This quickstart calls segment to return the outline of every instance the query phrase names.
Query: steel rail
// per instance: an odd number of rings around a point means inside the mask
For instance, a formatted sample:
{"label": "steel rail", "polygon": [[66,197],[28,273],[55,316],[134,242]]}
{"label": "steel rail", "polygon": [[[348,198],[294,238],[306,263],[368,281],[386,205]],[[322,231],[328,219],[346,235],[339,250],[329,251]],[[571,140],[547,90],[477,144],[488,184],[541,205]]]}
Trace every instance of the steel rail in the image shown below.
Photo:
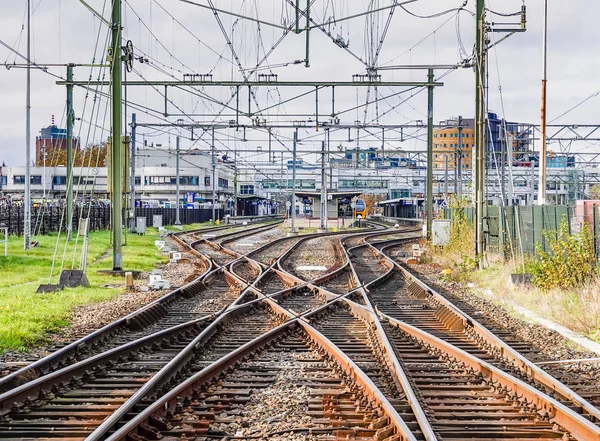
{"label": "steel rail", "polygon": [[[163,340],[171,335],[179,334],[190,327],[219,316],[228,308],[224,307],[220,311],[198,319],[175,325],[170,327],[136,339],[93,355],[65,367],[38,377],[21,385],[16,386],[0,394],[0,414],[4,415],[11,410],[5,406],[9,399],[12,406],[20,405],[43,391],[67,378],[71,379],[83,373],[93,365],[104,364],[119,356],[127,355],[141,347],[149,345],[158,340]],[[156,321],[168,309],[163,305],[173,301],[178,294],[185,296],[192,290],[197,292],[197,287],[203,288],[203,281],[209,280],[212,276],[220,272],[226,280],[230,279],[243,286],[245,282],[222,268],[213,269],[212,263],[201,255],[197,256],[207,261],[207,269],[205,273],[193,282],[175,290],[143,307],[121,319],[111,323],[96,331],[35,362],[23,369],[3,378],[3,384],[8,385],[12,381],[19,379],[24,371],[32,372],[32,368],[36,368],[40,374],[42,368],[50,368],[50,364],[60,358],[65,358],[70,354],[96,341],[102,337],[107,338],[119,329],[126,327],[135,321],[146,326]],[[181,244],[186,245],[178,236],[173,236]],[[179,236],[190,232],[183,232]],[[158,312],[153,311],[158,308]]]}
{"label": "steel rail", "polygon": [[500,355],[509,360],[533,382],[537,381],[574,404],[580,407],[595,420],[600,422],[600,409],[590,403],[571,389],[537,366],[474,319],[457,307],[451,302],[402,266],[385,254],[386,249],[397,246],[396,243],[377,249],[371,242],[361,246],[369,246],[375,256],[383,257],[390,269],[381,277],[365,285],[366,290],[389,277],[394,270],[398,269],[408,279],[418,284],[422,289],[424,295],[432,295],[437,302],[446,308],[446,313],[439,318],[451,329],[465,330],[469,327],[484,340],[500,351]]}
{"label": "steel rail", "polygon": [[256,300],[239,305],[235,308],[229,309],[219,316],[205,328],[202,332],[159,371],[134,394],[114,412],[107,418],[86,438],[86,441],[100,441],[144,398],[156,391],[161,386],[176,376],[179,371],[190,361],[196,350],[202,348],[219,330],[219,325],[223,324],[226,319],[231,319],[250,311],[257,305],[263,302],[261,298]]}
{"label": "steel rail", "polygon": [[583,409],[588,414],[600,422],[600,410],[566,385],[555,378],[536,365],[493,333],[478,321],[460,309],[430,286],[421,280],[397,262],[385,255],[385,246],[380,252],[390,262],[408,279],[420,286],[424,295],[432,296],[438,303],[447,309],[447,320],[449,325],[455,328],[459,326],[464,330],[470,328],[485,341],[498,350],[500,354],[511,362],[533,381],[537,381]]}
{"label": "steel rail", "polygon": [[[230,264],[229,269],[230,267],[230,272],[238,276],[240,279],[245,280],[245,283],[249,284],[263,273],[263,269],[261,265],[251,259],[244,256],[241,260],[238,260]],[[242,265],[248,265],[254,269],[255,275],[253,280],[248,280],[244,279],[241,275],[236,272],[236,268]]]}
{"label": "steel rail", "polygon": [[[246,311],[254,305],[260,302],[264,299],[259,299],[242,305],[236,305],[232,304],[225,313],[220,316],[214,321],[195,339],[166,366],[157,373],[115,412],[101,424],[87,440],[92,440],[108,428],[114,426],[132,407],[141,397],[146,396],[154,389],[155,390],[159,382],[164,383],[165,377],[169,375],[171,378],[175,375],[174,371],[179,371],[183,366],[191,357],[190,353],[193,348],[197,348],[203,340],[205,341],[213,335],[219,323],[223,322],[227,316],[234,314],[238,314],[242,311]],[[285,253],[278,259],[278,263],[303,241],[310,239],[310,237],[304,237],[299,240]],[[297,285],[280,293],[276,293],[272,297],[303,288],[302,284]],[[246,286],[236,300],[236,302],[243,298],[243,297],[250,287]],[[273,304],[271,299],[267,297],[267,302],[275,312],[280,309]],[[224,267],[220,267],[217,270],[227,271]],[[328,307],[336,300],[328,302]],[[251,290],[256,292],[256,287]],[[188,247],[194,247],[191,243]],[[270,267],[273,269],[275,263]],[[223,248],[222,251],[228,251]],[[404,430],[401,426],[400,429]]]}
{"label": "steel rail", "polygon": [[[369,246],[376,256],[382,255],[385,259],[389,269],[386,273],[365,286],[363,291],[367,302],[367,307],[383,320],[388,322],[400,328],[407,333],[418,338],[426,343],[436,347],[443,352],[476,369],[484,375],[521,394],[538,406],[546,410],[553,416],[553,420],[562,426],[580,439],[600,439],[600,428],[587,419],[573,411],[555,399],[550,397],[537,389],[466,352],[416,327],[392,318],[380,312],[377,307],[373,308],[370,298],[366,295],[369,285],[373,285],[388,277],[395,269],[394,263],[382,250],[398,244],[389,245],[380,251],[371,244],[365,242],[365,244],[353,247],[348,250]],[[387,343],[386,350],[390,355],[395,353],[389,342],[379,320],[376,323],[379,336]],[[394,354],[392,357],[397,360]],[[436,436],[432,431],[431,435]]]}
{"label": "steel rail", "polygon": [[[218,332],[218,326],[231,316],[242,314],[248,311],[258,304],[263,303],[271,305],[264,297],[245,303],[240,303],[252,286],[246,285],[237,298],[226,310],[213,321],[191,342],[168,363],[156,373],[139,389],[130,397],[114,412],[107,418],[85,439],[89,441],[101,441],[142,399],[158,389],[162,385],[174,377],[192,357],[195,350],[200,348],[214,335]],[[312,238],[308,235],[299,239],[285,254],[286,255],[303,241]],[[216,271],[227,271],[224,267],[217,264]],[[305,288],[300,284],[285,291]],[[190,249],[194,244],[186,244]],[[272,308],[274,312],[278,310]],[[277,262],[283,257],[282,255]]]}
{"label": "steel rail", "polygon": [[[385,396],[362,369],[341,350],[325,336],[305,321],[298,321],[309,337],[329,353],[347,373],[353,381],[359,384],[363,390],[370,396],[373,401],[378,403],[383,408],[395,429],[401,435],[403,440],[410,441],[416,441],[417,439],[393,406]],[[388,431],[389,436],[393,434],[386,426],[374,437],[378,439]]]}
{"label": "steel rail", "polygon": [[570,409],[560,402],[517,378],[465,351],[444,341],[437,337],[413,326],[377,311],[381,318],[424,343],[436,348],[461,362],[482,373],[485,377],[514,391],[538,407],[548,412],[554,422],[560,425],[578,439],[587,441],[600,440],[600,428],[583,416]]}
{"label": "steel rail", "polygon": [[365,245],[359,245],[347,249],[343,247],[353,274],[360,286],[359,290],[363,296],[366,307],[369,313],[368,320],[375,325],[378,337],[383,346],[383,351],[388,361],[388,367],[391,373],[400,385],[406,397],[406,399],[416,418],[423,435],[427,441],[437,441],[438,438],[417,396],[409,379],[396,356],[392,346],[383,328],[370,299],[367,294],[367,287],[371,284],[363,285],[358,275],[349,254],[354,249],[369,246],[366,242],[367,238],[364,238]]}
{"label": "steel rail", "polygon": [[[0,378],[0,392],[7,391],[23,378],[40,375],[44,369],[49,369],[51,364],[75,355],[81,350],[121,329],[126,328],[135,321],[144,322],[148,319],[152,321],[159,317],[161,308],[179,294],[195,290],[199,282],[212,271],[212,263],[202,255],[198,255],[207,265],[207,270],[196,279],[181,287],[176,289],[130,313],[71,343],[5,376]],[[178,236],[192,234],[199,231],[206,232],[232,228],[227,226],[206,228],[184,232],[179,232],[171,235],[175,238],[179,239],[181,244],[185,244]]]}
{"label": "steel rail", "polygon": [[0,395],[0,415],[6,415],[15,404],[20,405],[60,382],[69,381],[78,375],[82,375],[89,371],[93,366],[103,365],[120,357],[126,357],[130,354],[144,347],[182,333],[214,319],[224,312],[224,309],[217,313],[168,328],[113,348],[80,361],[14,388]]}
{"label": "steel rail", "polygon": [[[582,433],[582,436],[588,436],[591,434],[595,434],[598,428],[583,418],[578,416],[574,414],[567,408],[557,402],[553,403],[563,407],[559,409],[558,415],[560,419],[559,423],[572,432],[577,434],[577,436]],[[523,383],[523,385],[527,386],[530,390],[535,396],[543,395],[534,388]],[[370,244],[368,244],[377,254],[381,253],[387,259],[385,260],[389,262],[391,259],[384,255],[383,251],[381,251],[374,247]],[[393,264],[390,269],[386,274],[379,278],[371,282],[370,284],[377,282],[382,278],[388,276],[394,268]],[[506,378],[513,379],[510,375],[504,373],[498,369],[494,368],[502,375]],[[572,422],[573,415],[575,415],[576,420],[578,417],[580,421]],[[370,301],[366,295],[364,296],[367,297],[367,305],[370,305]],[[582,429],[581,426],[582,423],[587,426]],[[597,439],[595,438],[583,438],[586,439]],[[590,430],[591,428],[592,432],[585,432]],[[360,307],[360,304],[355,306]],[[342,268],[338,268],[338,272],[339,270]],[[373,312],[371,307],[371,313]],[[353,275],[357,276],[356,273]]]}
{"label": "steel rail", "polygon": [[[6,407],[8,400],[12,400],[8,405],[19,404],[39,393],[46,385],[46,389],[64,380],[67,376],[74,377],[93,364],[99,364],[113,359],[117,356],[127,355],[142,346],[146,346],[150,342],[170,334],[180,332],[182,328],[188,327],[200,321],[206,321],[208,317],[216,320],[229,308],[228,306],[215,313],[190,321],[172,326],[148,335],[144,336],[110,349],[93,355],[68,366],[44,375],[8,390],[0,395],[0,416],[5,414],[11,410]],[[225,279],[232,279],[236,284],[245,285],[243,282],[223,268],[216,268],[204,276],[202,280],[209,280],[218,273],[222,273]],[[170,295],[179,290],[174,290]]]}
{"label": "steel rail", "polygon": [[38,377],[46,370],[51,369],[52,364],[76,355],[98,341],[108,338],[119,330],[126,329],[136,323],[151,323],[157,320],[164,312],[169,303],[176,301],[177,296],[184,296],[188,293],[197,291],[201,286],[202,280],[212,272],[212,265],[209,261],[206,272],[193,281],[172,291],[123,317],[112,322],[89,334],[39,359],[0,379],[0,393],[15,387],[21,378]]}
{"label": "steel rail", "polygon": [[[124,416],[134,403],[129,404],[125,403],[99,427],[87,439],[91,441],[98,439],[105,433]],[[228,315],[237,311],[238,312],[249,307],[253,304],[261,302],[264,299],[259,299],[242,305],[238,305],[234,308],[227,311],[202,332],[202,334],[208,334],[212,331],[208,328],[216,328],[217,324],[221,321]],[[147,395],[151,391],[143,391],[140,389],[135,395],[131,397],[132,401],[138,401],[142,396]],[[202,335],[195,339],[199,341],[190,343],[187,348],[178,355],[178,357],[184,352],[189,352],[189,347],[198,347]],[[274,306],[269,298],[267,298],[267,303],[273,307]],[[302,287],[294,287],[286,291],[293,291]],[[323,306],[329,307],[334,301]],[[281,309],[276,306],[273,310],[276,311]],[[302,241],[298,241],[294,246],[296,246]],[[153,377],[154,380],[158,375],[158,374]],[[299,319],[293,318],[294,321]],[[309,238],[301,238],[305,240]],[[238,299],[242,297],[241,294]]]}
{"label": "steel rail", "polygon": [[[277,304],[271,302],[270,296],[266,298],[268,303],[275,311],[288,316],[288,320],[279,326],[238,348],[178,385],[115,432],[107,441],[123,440],[137,427],[154,415],[165,415],[166,409],[171,408],[177,398],[182,395],[190,395],[193,389],[197,384],[206,382],[222,373],[224,369],[231,366],[262,346],[280,336],[294,324],[300,324],[310,338],[324,348],[352,378],[356,382],[360,384],[373,400],[379,403],[386,412],[396,428],[406,441],[416,440],[402,419],[379,390],[359,367],[353,362],[338,348],[319,332],[307,323],[306,319],[313,315],[320,313],[324,310],[351,293],[347,293],[315,310],[306,312],[299,316],[294,315]],[[88,441],[92,441],[96,438],[88,437]],[[299,287],[295,287],[285,291],[291,291]],[[251,303],[262,301],[260,298]],[[237,310],[247,305],[240,305]]]}
{"label": "steel rail", "polygon": [[254,228],[246,229],[242,226],[240,231],[236,231],[219,235],[210,240],[214,241],[225,242],[232,241],[238,238],[234,236],[240,235],[240,237],[244,237],[250,235],[256,234],[276,227],[282,224],[284,222],[279,220],[274,222],[266,223],[261,222],[258,226]]}
{"label": "steel rail", "polygon": [[109,436],[104,438],[115,423],[101,431],[98,429],[85,440],[88,441],[97,441],[106,439],[106,441],[127,441],[138,427],[149,422],[150,418],[164,417],[169,409],[173,409],[178,397],[192,395],[194,389],[199,384],[205,383],[222,374],[223,371],[242,360],[253,351],[273,341],[292,327],[294,321],[288,321],[252,340],[241,346],[190,377],[181,383],[140,412]]}

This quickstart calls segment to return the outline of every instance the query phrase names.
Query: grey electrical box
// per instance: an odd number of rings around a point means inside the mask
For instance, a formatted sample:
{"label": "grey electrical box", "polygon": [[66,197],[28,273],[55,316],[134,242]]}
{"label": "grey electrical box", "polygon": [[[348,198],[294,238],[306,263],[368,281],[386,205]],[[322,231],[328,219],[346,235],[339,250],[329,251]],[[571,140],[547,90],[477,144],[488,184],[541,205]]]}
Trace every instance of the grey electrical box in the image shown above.
{"label": "grey electrical box", "polygon": [[151,225],[155,228],[158,228],[163,226],[163,216],[161,215],[153,215],[152,220],[153,220],[153,224]]}
{"label": "grey electrical box", "polygon": [[434,246],[444,246],[448,244],[450,239],[450,234],[451,220],[440,220],[433,220],[432,231],[432,238]]}
{"label": "grey electrical box", "polygon": [[146,217],[137,217],[136,220],[136,230],[137,234],[145,234],[146,232]]}

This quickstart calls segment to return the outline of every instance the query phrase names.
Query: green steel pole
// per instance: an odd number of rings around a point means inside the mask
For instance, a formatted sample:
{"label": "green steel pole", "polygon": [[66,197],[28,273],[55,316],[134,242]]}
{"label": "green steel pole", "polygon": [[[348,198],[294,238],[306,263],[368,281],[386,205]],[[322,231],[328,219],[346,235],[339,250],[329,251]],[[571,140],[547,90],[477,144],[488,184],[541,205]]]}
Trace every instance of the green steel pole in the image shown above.
{"label": "green steel pole", "polygon": [[130,209],[132,213],[131,218],[130,232],[135,232],[135,226],[136,218],[135,220],[136,196],[135,188],[136,146],[136,140],[137,124],[136,113],[132,113],[131,131],[130,158]]}
{"label": "green steel pole", "polygon": [[300,8],[299,4],[300,0],[296,0],[295,12],[296,16],[295,33],[298,34],[300,33]]}
{"label": "green steel pole", "polygon": [[[233,205],[234,205],[233,216],[237,216],[238,191],[238,179],[237,156],[237,149],[235,143],[234,145],[234,155],[233,160],[234,160],[233,164],[234,170],[234,191],[233,200],[234,198]],[[271,133],[269,130],[269,147],[270,145],[270,139]],[[270,161],[270,156],[269,158],[269,163]]]}
{"label": "green steel pole", "polygon": [[24,215],[23,223],[24,231],[24,249],[27,250],[31,249],[31,0],[27,0],[27,59],[26,82],[26,121],[25,160],[25,173]]}
{"label": "green steel pole", "polygon": [[112,13],[112,32],[111,55],[112,99],[112,152],[111,156],[112,166],[111,222],[113,249],[113,270],[118,271],[122,270],[122,180],[121,157],[121,138],[122,124],[121,103],[122,81],[121,42],[121,0],[113,0]]}
{"label": "green steel pole", "polygon": [[[66,104],[67,108],[67,121],[66,144],[66,159],[67,175],[66,198],[66,232],[67,240],[70,240],[72,236],[73,214],[73,151],[72,147],[73,139],[74,114],[73,105],[73,84],[67,84],[67,100]],[[67,82],[73,82],[73,64],[68,64],[67,69]]]}
{"label": "green steel pole", "polygon": [[[434,86],[429,84],[428,89],[428,120],[427,143],[427,186],[426,190],[427,220],[426,229],[427,227],[427,238],[429,241],[432,237],[432,223],[433,201],[433,96]],[[428,69],[428,82],[433,84],[434,77],[434,73],[433,69]]]}
{"label": "green steel pole", "polygon": [[476,147],[475,170],[474,176],[475,206],[476,217],[475,224],[475,250],[477,256],[482,257],[484,250],[483,212],[484,206],[484,184],[485,162],[486,144],[485,121],[486,117],[485,112],[485,98],[484,87],[486,64],[485,58],[486,54],[485,47],[486,43],[485,6],[485,0],[477,0],[476,7],[476,70],[476,95],[475,93],[476,105],[475,143]]}
{"label": "green steel pole", "polygon": [[310,4],[311,0],[307,0],[306,17],[306,29],[305,27],[306,35],[306,46],[305,67],[309,68],[310,64],[309,59],[310,37]]}
{"label": "green steel pole", "polygon": [[217,198],[216,189],[217,182],[216,169],[215,143],[215,131],[213,127],[212,132],[211,150],[212,162],[212,223],[215,224],[217,219],[215,209],[216,211],[216,202]]}
{"label": "green steel pole", "polygon": [[[298,133],[297,128],[293,134],[293,141],[292,164],[292,178],[291,201],[291,233],[294,234],[296,233],[295,226],[295,220],[296,216],[295,212],[296,200],[296,194],[295,190],[296,184],[296,163],[297,141]],[[283,153],[282,155],[282,166],[283,164]]]}
{"label": "green steel pole", "polygon": [[180,195],[180,137],[178,134],[176,137],[176,206],[175,204],[176,212],[176,217],[175,226],[181,226],[180,215],[180,206],[181,202]]}

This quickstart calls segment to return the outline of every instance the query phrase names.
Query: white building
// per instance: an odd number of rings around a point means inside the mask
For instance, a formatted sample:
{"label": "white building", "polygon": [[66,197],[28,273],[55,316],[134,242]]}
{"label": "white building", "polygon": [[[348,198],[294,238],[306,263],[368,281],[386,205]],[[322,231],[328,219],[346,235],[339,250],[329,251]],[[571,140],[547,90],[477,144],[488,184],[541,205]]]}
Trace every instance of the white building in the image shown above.
{"label": "white building", "polygon": [[[327,164],[327,189],[344,192],[353,191],[380,195],[386,198],[411,197],[425,197],[426,171],[421,162],[412,161],[399,162],[398,166],[383,166],[375,162],[356,168],[333,161]],[[176,158],[174,149],[141,148],[137,150],[135,179],[136,201],[174,204],[176,187]],[[265,161],[252,166],[240,165],[237,173],[238,195],[242,198],[252,197],[269,199],[288,200],[292,189],[292,162],[278,164]],[[586,197],[591,186],[600,183],[600,169],[596,166],[578,165],[559,168],[549,167],[547,173],[547,193],[550,203],[567,204]],[[180,191],[182,199],[189,193],[194,194],[197,202],[210,202],[212,198],[212,158],[209,152],[193,151],[180,153]],[[513,204],[530,204],[537,200],[538,167],[512,167],[512,177],[506,172],[504,178],[506,199],[512,196]],[[66,189],[66,167],[32,167],[31,172],[32,199],[40,199],[45,195],[50,199],[62,198]],[[78,197],[108,198],[107,168],[74,167],[74,190]],[[234,194],[234,164],[225,158],[217,158],[215,180],[217,199],[223,206],[231,202]],[[0,191],[3,195],[15,198],[22,197],[24,190],[25,172],[24,167],[2,167],[0,171]],[[296,169],[296,191],[321,191],[321,170],[319,166],[307,165],[298,161]],[[444,199],[446,194],[455,194],[454,170],[434,169],[433,198]],[[487,201],[495,205],[501,201],[500,170],[489,169],[487,173]],[[462,172],[462,195],[469,196],[472,190],[470,172]]]}
{"label": "white building", "polygon": [[[135,182],[136,200],[142,202],[175,203],[176,196],[176,160],[174,151],[152,149],[138,151],[136,159]],[[183,199],[187,193],[193,193],[197,202],[212,202],[213,176],[211,156],[204,153],[181,154],[179,171],[180,179],[180,194]],[[32,199],[60,199],[65,195],[67,180],[67,169],[63,166],[56,167],[32,167],[30,172]],[[73,189],[78,198],[93,196],[98,199],[109,199],[108,172],[107,167],[73,167]],[[18,198],[24,194],[25,166],[18,167],[1,167],[0,172],[0,192],[6,196]],[[222,203],[234,194],[234,171],[231,164],[218,160],[216,164],[215,179],[217,200]],[[129,193],[129,175],[124,189]]]}

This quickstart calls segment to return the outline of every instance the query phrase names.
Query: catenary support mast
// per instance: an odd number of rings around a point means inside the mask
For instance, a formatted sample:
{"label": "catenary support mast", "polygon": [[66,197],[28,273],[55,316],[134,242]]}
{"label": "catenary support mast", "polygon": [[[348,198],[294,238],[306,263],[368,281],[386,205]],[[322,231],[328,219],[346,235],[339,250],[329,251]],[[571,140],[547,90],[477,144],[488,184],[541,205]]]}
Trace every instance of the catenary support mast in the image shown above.
{"label": "catenary support mast", "polygon": [[475,62],[476,84],[475,99],[476,103],[475,140],[475,149],[476,147],[474,174],[475,224],[475,247],[476,255],[480,257],[483,255],[484,249],[483,214],[484,206],[484,182],[486,147],[486,130],[485,123],[486,119],[485,110],[485,99],[486,41],[485,4],[485,0],[477,0],[476,7],[476,58]]}
{"label": "catenary support mast", "polygon": [[[434,88],[431,84],[428,88],[428,108],[427,147],[427,184],[426,193],[427,217],[426,221],[427,237],[428,241],[432,236],[433,201],[433,94]],[[434,69],[428,69],[428,82],[433,84],[434,76]]]}
{"label": "catenary support mast", "polygon": [[114,0],[112,7],[112,17],[111,22],[112,28],[111,53],[112,101],[112,143],[111,147],[112,175],[111,214],[111,223],[113,250],[113,270],[118,271],[122,270],[122,192],[121,143],[122,122],[121,105],[122,79],[121,40],[121,0]]}

